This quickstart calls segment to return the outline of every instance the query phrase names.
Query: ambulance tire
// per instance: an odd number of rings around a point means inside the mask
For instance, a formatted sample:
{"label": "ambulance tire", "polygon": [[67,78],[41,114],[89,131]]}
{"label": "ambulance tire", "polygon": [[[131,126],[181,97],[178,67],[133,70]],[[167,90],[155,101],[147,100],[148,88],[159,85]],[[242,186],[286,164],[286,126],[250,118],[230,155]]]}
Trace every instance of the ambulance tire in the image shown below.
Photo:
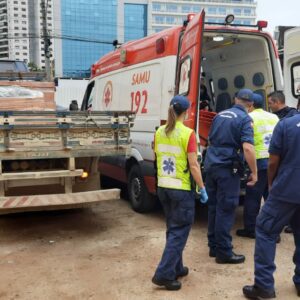
{"label": "ambulance tire", "polygon": [[133,165],[130,170],[129,172],[128,179],[128,194],[131,205],[134,211],[141,213],[146,213],[151,211],[155,208],[156,204],[156,202],[155,197],[150,194],[147,190],[143,177],[142,178],[140,167],[137,165]]}

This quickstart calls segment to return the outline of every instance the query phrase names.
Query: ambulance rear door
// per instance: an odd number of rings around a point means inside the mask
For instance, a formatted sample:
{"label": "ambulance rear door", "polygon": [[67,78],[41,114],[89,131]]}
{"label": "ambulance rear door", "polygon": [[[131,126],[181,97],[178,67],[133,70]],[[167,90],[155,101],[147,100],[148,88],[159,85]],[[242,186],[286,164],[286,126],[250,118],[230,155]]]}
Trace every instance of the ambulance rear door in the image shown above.
{"label": "ambulance rear door", "polygon": [[284,39],[284,83],[286,99],[286,103],[288,106],[297,107],[298,105],[298,100],[300,97],[300,27],[296,27],[286,31]]}
{"label": "ambulance rear door", "polygon": [[202,12],[194,16],[189,22],[184,32],[181,42],[181,47],[179,55],[179,68],[177,92],[182,95],[187,96],[191,103],[191,107],[189,111],[187,120],[184,122],[187,126],[194,129],[198,132],[198,112],[200,92],[200,75],[201,71],[202,49],[202,41],[204,26],[205,13],[203,9]]}

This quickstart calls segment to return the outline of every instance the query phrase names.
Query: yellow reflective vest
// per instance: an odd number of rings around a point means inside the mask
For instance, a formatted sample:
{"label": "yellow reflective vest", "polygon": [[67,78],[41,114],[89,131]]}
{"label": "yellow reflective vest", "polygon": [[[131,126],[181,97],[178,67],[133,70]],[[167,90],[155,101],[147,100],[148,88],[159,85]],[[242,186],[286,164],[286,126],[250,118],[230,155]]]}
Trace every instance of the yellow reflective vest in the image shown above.
{"label": "yellow reflective vest", "polygon": [[256,159],[270,158],[268,151],[273,131],[276,125],[279,120],[277,116],[262,109],[256,109],[249,114],[253,120],[254,138],[254,144],[256,155]]}
{"label": "yellow reflective vest", "polygon": [[190,174],[188,164],[187,150],[189,139],[193,130],[187,127],[181,122],[177,122],[175,128],[169,136],[166,136],[165,129],[166,125],[159,127],[155,136],[155,149],[157,164],[158,186],[161,187],[182,190],[191,190],[191,185]]}

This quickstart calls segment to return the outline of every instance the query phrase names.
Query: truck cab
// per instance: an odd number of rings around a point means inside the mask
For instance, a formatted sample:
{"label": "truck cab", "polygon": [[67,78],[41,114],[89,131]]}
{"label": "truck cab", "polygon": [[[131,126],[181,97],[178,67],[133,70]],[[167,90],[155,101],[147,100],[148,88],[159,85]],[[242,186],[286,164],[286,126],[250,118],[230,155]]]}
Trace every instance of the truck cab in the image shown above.
{"label": "truck cab", "polygon": [[256,26],[236,26],[231,24],[235,16],[229,15],[222,24],[205,23],[205,11],[195,15],[189,14],[183,25],[168,29],[136,41],[129,42],[103,57],[92,66],[92,77],[84,99],[82,109],[106,111],[117,110],[130,110],[136,114],[135,124],[132,130],[132,150],[129,158],[106,158],[101,161],[99,167],[103,175],[125,182],[128,186],[129,196],[133,209],[139,212],[146,212],[153,208],[155,202],[152,197],[156,190],[154,155],[152,147],[155,129],[166,122],[168,108],[171,98],[176,94],[185,95],[191,103],[185,125],[195,130],[198,134],[201,151],[206,150],[208,134],[213,117],[219,112],[232,106],[235,94],[240,88],[249,88],[262,95],[265,100],[265,108],[267,109],[267,96],[271,91],[283,89],[283,80],[277,50],[271,36],[262,30],[268,25],[266,21],[259,21]]}

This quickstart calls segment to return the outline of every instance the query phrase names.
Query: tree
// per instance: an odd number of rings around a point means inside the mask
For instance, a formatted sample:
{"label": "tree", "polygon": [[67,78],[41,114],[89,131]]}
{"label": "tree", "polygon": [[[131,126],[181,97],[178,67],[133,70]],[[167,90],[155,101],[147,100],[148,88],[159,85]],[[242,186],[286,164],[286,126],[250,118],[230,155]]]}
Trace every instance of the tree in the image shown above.
{"label": "tree", "polygon": [[29,70],[32,72],[41,72],[42,70],[33,62],[29,62],[28,65]]}

